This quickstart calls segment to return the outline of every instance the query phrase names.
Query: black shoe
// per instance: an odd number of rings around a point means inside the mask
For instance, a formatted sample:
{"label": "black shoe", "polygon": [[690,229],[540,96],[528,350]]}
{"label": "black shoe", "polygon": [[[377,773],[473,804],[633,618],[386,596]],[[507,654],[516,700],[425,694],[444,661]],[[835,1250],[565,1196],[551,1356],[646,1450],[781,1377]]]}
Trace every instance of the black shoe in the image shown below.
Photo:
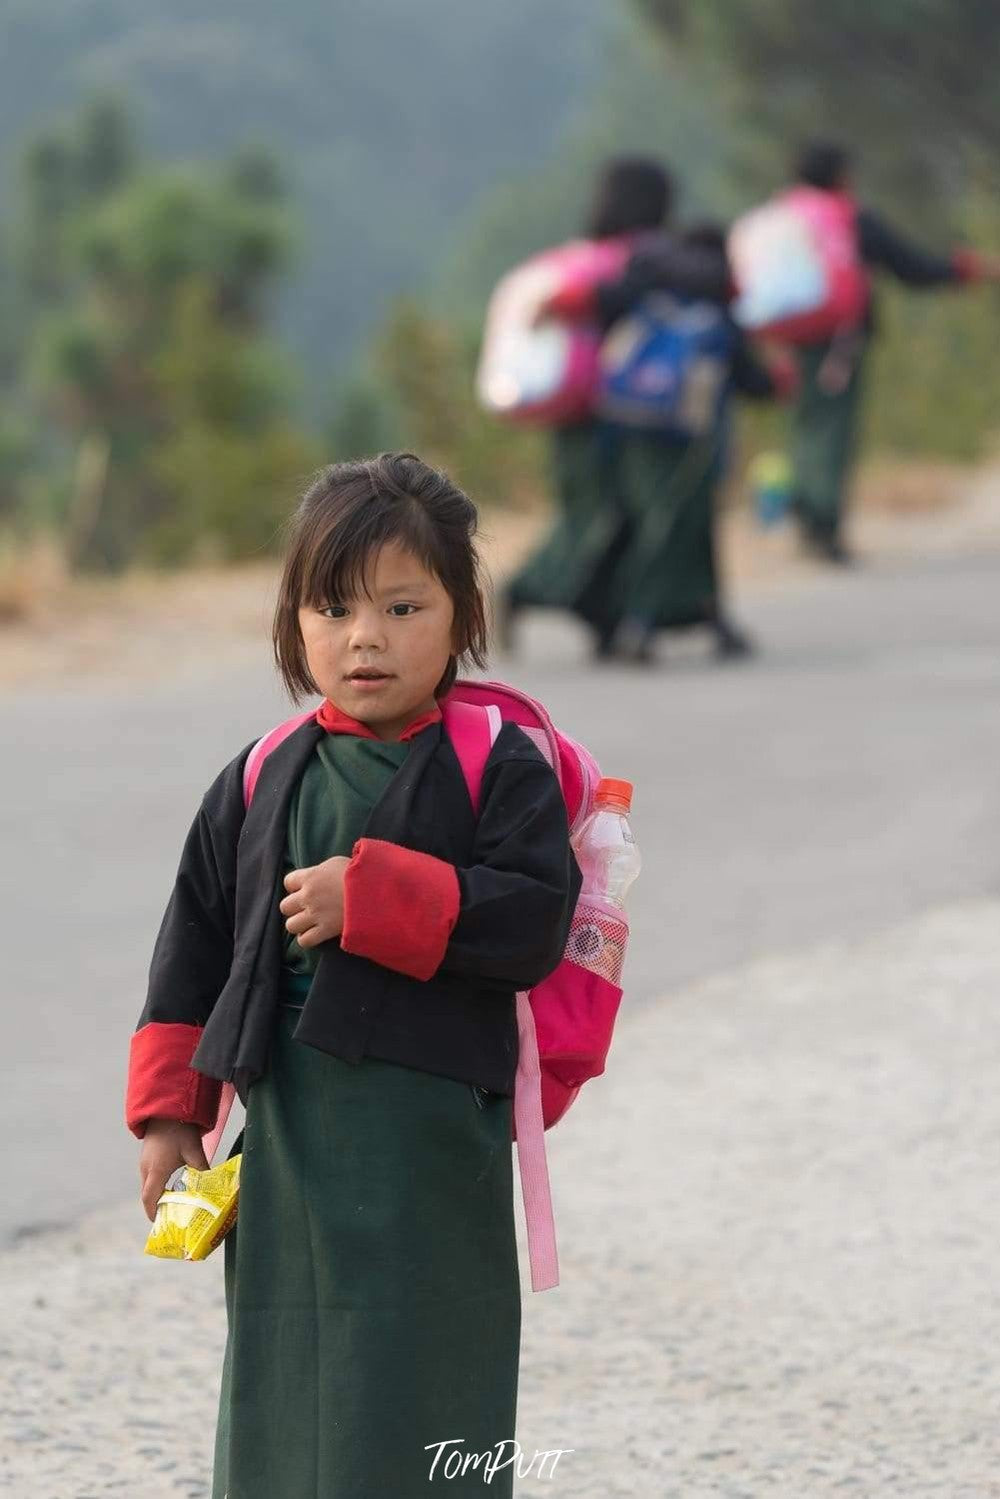
{"label": "black shoe", "polygon": [[615,643],[615,630],[595,629],[592,636],[591,647],[591,658],[597,662],[613,660],[617,654]]}
{"label": "black shoe", "polygon": [[629,664],[642,665],[652,664],[655,658],[653,647],[655,632],[641,620],[626,619],[619,627],[614,638],[613,654],[620,660]]}
{"label": "black shoe", "polygon": [[823,546],[821,554],[826,561],[834,565],[847,567],[856,565],[857,559],[853,553],[847,548],[839,538],[834,537],[828,539]]}
{"label": "black shoe", "polygon": [[713,623],[716,639],[716,653],[719,658],[729,660],[744,659],[755,654],[755,646],[750,638],[725,617],[718,617]]}
{"label": "black shoe", "polygon": [[856,559],[836,535],[806,529],[802,533],[802,544],[807,553],[819,560],[838,566],[853,566]]}

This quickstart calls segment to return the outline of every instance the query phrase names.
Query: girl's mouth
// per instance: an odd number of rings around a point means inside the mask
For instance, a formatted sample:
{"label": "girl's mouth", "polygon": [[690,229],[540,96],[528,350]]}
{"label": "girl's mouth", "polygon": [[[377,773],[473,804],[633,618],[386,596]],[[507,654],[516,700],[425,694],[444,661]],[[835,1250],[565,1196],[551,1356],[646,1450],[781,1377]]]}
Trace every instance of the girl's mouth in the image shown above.
{"label": "girl's mouth", "polygon": [[360,669],[348,675],[347,680],[353,685],[364,687],[375,687],[389,680],[391,675],[375,669]]}

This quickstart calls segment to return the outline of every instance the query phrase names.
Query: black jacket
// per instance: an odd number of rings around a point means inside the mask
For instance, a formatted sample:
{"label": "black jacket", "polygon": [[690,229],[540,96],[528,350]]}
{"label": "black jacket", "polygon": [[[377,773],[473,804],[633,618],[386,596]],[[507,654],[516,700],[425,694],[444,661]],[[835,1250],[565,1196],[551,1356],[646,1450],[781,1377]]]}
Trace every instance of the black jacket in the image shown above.
{"label": "black jacket", "polygon": [[[456,867],[460,893],[459,914],[438,970],[424,982],[343,950],[337,940],[319,945],[317,970],[294,1037],[354,1064],[367,1055],[453,1077],[511,1096],[518,1058],[515,991],[533,986],[556,967],[563,952],[582,877],[569,846],[566,808],[557,779],[539,751],[515,725],[504,724],[487,762],[477,823],[457,757],[440,722],[415,735],[407,758],[372,811],[364,835],[434,856]],[[136,1029],[179,1022],[201,1030],[190,1068],[208,1077],[233,1081],[244,1104],[252,1082],[265,1071],[281,991],[284,920],[279,908],[290,796],[324,729],[310,721],[292,734],[265,760],[250,808],[244,813],[242,778],[249,745],[223,770],[206,793],[184,845],[177,878],[154,948],[147,999]]]}
{"label": "black jacket", "polygon": [[959,280],[960,276],[953,256],[926,251],[903,236],[879,215],[865,207],[858,210],[857,225],[859,249],[862,260],[870,267],[887,270],[904,284],[914,287],[932,287]]}
{"label": "black jacket", "polygon": [[[870,209],[863,207],[858,210],[857,225],[859,253],[865,265],[873,269],[886,271],[906,286],[917,289],[927,289],[957,283],[962,279],[953,257],[926,251],[903,236],[879,215]],[[863,331],[869,335],[876,331],[878,319],[876,293],[872,290]]]}
{"label": "black jacket", "polygon": [[620,318],[626,315],[652,291],[663,290],[693,299],[725,304],[732,296],[732,277],[725,252],[703,245],[689,245],[671,231],[663,230],[644,234],[639,239],[622,276],[597,288],[595,299],[599,327],[605,332]]}

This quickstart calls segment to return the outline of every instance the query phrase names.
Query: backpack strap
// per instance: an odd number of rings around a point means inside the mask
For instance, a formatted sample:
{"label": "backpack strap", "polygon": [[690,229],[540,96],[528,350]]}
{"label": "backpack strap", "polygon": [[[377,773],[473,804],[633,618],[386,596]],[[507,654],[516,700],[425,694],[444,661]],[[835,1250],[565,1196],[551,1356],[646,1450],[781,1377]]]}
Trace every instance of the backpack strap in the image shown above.
{"label": "backpack strap", "polygon": [[[534,1018],[528,991],[518,992],[516,1002],[519,1043],[513,1110],[533,1292],[555,1287],[559,1282],[557,1248],[544,1136],[544,1121],[541,1091],[541,1069]],[[486,762],[504,720],[496,704],[479,705],[453,700],[443,707],[444,724],[463,771],[475,812],[479,812],[482,780]],[[547,736],[542,751],[549,757]]]}
{"label": "backpack strap", "polygon": [[498,707],[493,704],[480,706],[462,701],[446,701],[442,709],[444,727],[454,748],[465,778],[474,811],[478,817],[483,776],[489,755],[502,726],[502,716]]}
{"label": "backpack strap", "polygon": [[516,999],[519,1046],[513,1109],[532,1286],[534,1293],[553,1288],[559,1284],[557,1247],[544,1135],[544,1122],[541,1086],[541,1068],[534,1017],[528,991],[519,991]]}
{"label": "backpack strap", "polygon": [[276,726],[258,740],[251,750],[244,765],[243,785],[244,803],[247,808],[252,799],[264,760],[285,739],[306,722],[316,717],[317,709],[314,708],[291,718]]}
{"label": "backpack strap", "polygon": [[219,1103],[215,1124],[202,1137],[202,1145],[207,1163],[210,1167],[224,1131],[236,1096],[235,1085],[229,1081],[222,1081]]}

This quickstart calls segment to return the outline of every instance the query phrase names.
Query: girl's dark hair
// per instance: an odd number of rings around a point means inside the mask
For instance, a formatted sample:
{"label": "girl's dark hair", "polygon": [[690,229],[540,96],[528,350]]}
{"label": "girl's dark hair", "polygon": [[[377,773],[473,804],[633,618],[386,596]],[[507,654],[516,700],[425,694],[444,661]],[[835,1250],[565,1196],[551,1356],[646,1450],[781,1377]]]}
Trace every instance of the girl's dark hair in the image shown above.
{"label": "girl's dark hair", "polygon": [[672,207],[673,187],[671,178],[666,168],[653,159],[639,156],[624,156],[607,161],[599,176],[585,231],[589,238],[600,239],[638,230],[658,228],[664,223]]}
{"label": "girl's dark hair", "polygon": [[412,553],[443,584],[453,603],[455,637],[461,644],[434,692],[439,698],[449,691],[464,660],[483,668],[487,659],[488,631],[481,565],[474,542],[479,518],[471,500],[443,473],[432,468],[410,453],[382,453],[372,458],[331,464],[321,471],[302,498],[292,518],[272,632],[276,664],[293,702],[319,691],[310,674],[298,621],[298,609],[368,595],[368,568],[383,545],[394,542]]}
{"label": "girl's dark hair", "polygon": [[825,140],[814,140],[806,143],[800,150],[795,163],[794,174],[797,181],[819,189],[829,191],[841,186],[852,165],[852,157],[848,148],[837,142]]}

